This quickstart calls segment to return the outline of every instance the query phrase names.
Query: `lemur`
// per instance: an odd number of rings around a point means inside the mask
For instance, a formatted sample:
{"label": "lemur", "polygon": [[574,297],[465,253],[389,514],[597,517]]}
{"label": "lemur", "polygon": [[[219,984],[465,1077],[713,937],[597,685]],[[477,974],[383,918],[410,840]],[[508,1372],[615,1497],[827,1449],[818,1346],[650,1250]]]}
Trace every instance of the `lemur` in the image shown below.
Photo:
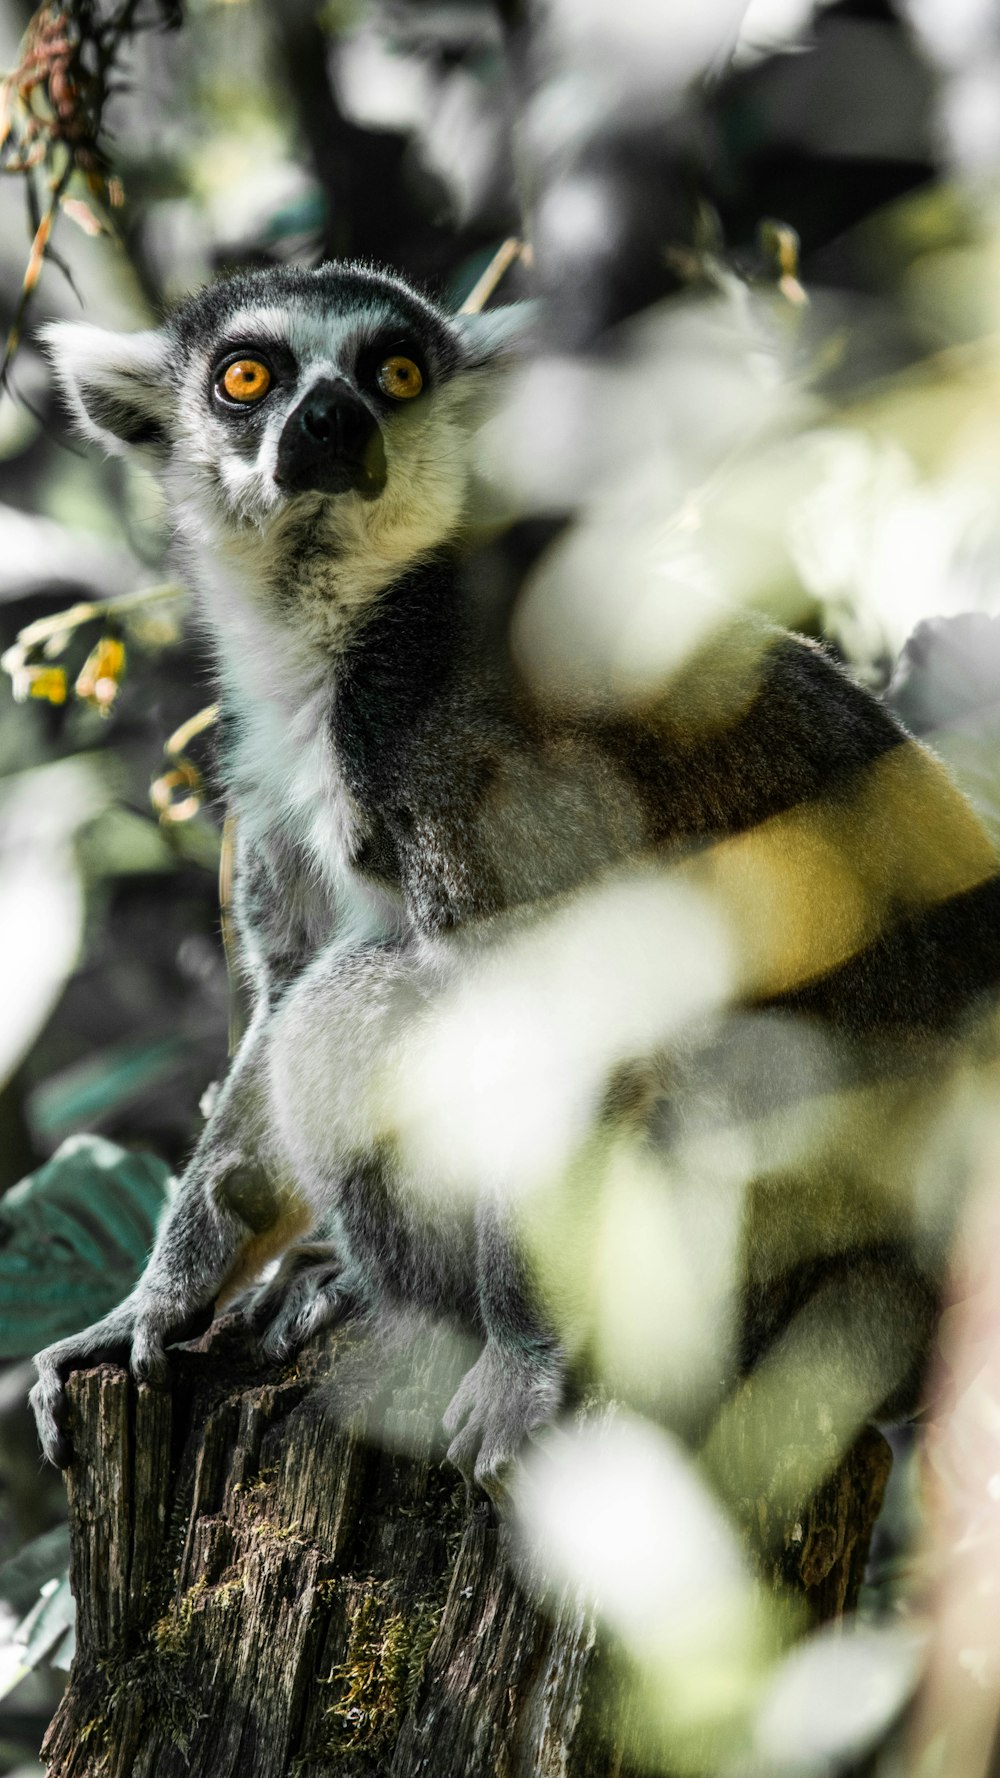
{"label": "lemur", "polygon": [[[391,272],[333,262],[314,270],[274,268],[227,277],[187,299],[160,327],[126,336],[60,323],[45,334],[57,377],[80,428],[111,453],[138,453],[159,470],[185,566],[217,655],[225,796],[237,822],[236,920],[253,987],[253,1014],[136,1288],[98,1324],[39,1353],[32,1401],[45,1453],[60,1466],[72,1460],[65,1382],[71,1371],[111,1356],[145,1380],[161,1375],[166,1344],[198,1334],[280,1254],[278,1274],[251,1301],[250,1319],[270,1355],[288,1353],[316,1329],[348,1313],[407,1307],[463,1323],[482,1344],[445,1417],[451,1459],[471,1482],[496,1493],[526,1435],[553,1418],[567,1399],[567,1355],[544,1305],[502,1179],[463,1196],[410,1188],[404,1151],[372,1124],[370,1081],[419,1031],[446,991],[513,928],[620,872],[675,868],[724,901],[749,936],[738,1000],[750,1026],[721,1026],[672,1058],[631,1057],[595,1098],[594,1123],[647,1116],[649,1139],[669,1142],[671,1095],[704,1074],[737,1114],[742,1095],[764,1119],[790,1087],[787,1054],[757,1036],[800,1028],[827,1032],[844,1075],[918,1101],[942,1055],[949,1055],[1000,978],[1000,881],[996,856],[971,810],[933,758],[818,645],[747,617],[712,636],[661,689],[632,703],[548,696],[511,653],[506,607],[477,555],[470,517],[470,441],[486,391],[525,327],[519,305],[478,316],[453,316]],[[831,1197],[767,1154],[746,1198],[739,1367],[752,1366],[802,1304],[827,1296],[863,1363],[875,1362],[883,1404],[911,1398],[939,1288],[938,1264],[915,1237],[905,1191],[868,1189],[857,1155]],[[764,932],[775,868],[787,889],[776,948]],[[842,895],[820,893],[819,856],[836,864]],[[627,1085],[647,1063],[655,1109]]]}

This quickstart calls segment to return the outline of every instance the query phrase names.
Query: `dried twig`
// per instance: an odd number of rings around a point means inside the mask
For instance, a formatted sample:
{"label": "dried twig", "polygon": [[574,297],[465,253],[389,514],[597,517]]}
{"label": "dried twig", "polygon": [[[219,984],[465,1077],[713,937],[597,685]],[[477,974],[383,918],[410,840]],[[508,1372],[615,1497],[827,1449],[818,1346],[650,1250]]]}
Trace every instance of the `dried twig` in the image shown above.
{"label": "dried twig", "polygon": [[465,314],[481,312],[512,265],[520,258],[525,264],[530,263],[530,247],[515,237],[509,237],[500,246],[464,301],[459,312]]}
{"label": "dried twig", "polygon": [[47,258],[56,263],[73,282],[67,267],[52,248],[52,233],[61,206],[86,232],[100,232],[105,226],[82,198],[68,198],[68,188],[75,175],[81,175],[90,196],[110,210],[123,203],[122,184],[110,169],[102,141],[105,108],[123,46],[140,30],[181,21],[179,0],[152,0],[156,16],[144,21],[138,17],[143,0],[123,0],[109,7],[100,0],[48,0],[36,10],[25,34],[17,67],[0,84],[0,170],[23,176],[33,237],[21,288],[0,364],[0,388],[4,388],[22,334],[28,308]]}

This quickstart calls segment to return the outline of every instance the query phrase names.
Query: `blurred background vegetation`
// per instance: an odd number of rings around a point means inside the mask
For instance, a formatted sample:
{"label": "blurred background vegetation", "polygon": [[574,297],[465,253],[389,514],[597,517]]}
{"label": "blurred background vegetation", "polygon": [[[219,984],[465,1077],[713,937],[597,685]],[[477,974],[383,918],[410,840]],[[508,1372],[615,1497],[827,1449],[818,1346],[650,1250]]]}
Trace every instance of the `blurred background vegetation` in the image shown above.
{"label": "blurred background vegetation", "polygon": [[[546,9],[550,57],[525,77],[520,6],[479,0],[206,0],[43,9],[30,34],[31,6],[1,0],[0,69],[7,70],[0,155],[0,313],[17,332],[0,401],[0,630],[12,677],[0,704],[0,1357],[0,1679],[0,1772],[30,1773],[70,1646],[61,1479],[40,1469],[24,1402],[31,1351],[111,1306],[137,1271],[163,1190],[199,1127],[201,1096],[226,1065],[229,996],[218,905],[221,812],[213,799],[210,727],[183,749],[206,794],[191,819],[159,819],[149,787],[175,764],[164,745],[212,699],[211,663],[170,565],[165,517],[151,477],[70,440],[32,334],[41,319],[84,315],[109,327],[135,328],[224,267],[350,255],[392,263],[458,307],[505,237],[526,232],[551,158],[587,136],[593,106],[619,172],[616,202],[643,191],[648,169],[617,112],[629,91],[594,92],[595,41],[621,30],[638,62],[653,48],[671,70],[684,198],[651,221],[662,288],[624,290],[621,312],[673,294],[694,331],[671,337],[661,399],[672,413],[674,527],[657,537],[666,588],[726,589],[829,641],[941,749],[999,835],[1000,642],[993,617],[1000,585],[1000,187],[1000,25],[988,0],[765,0],[691,8],[563,3]],[[910,1617],[904,1641],[860,1643],[856,1668],[775,1680],[755,1719],[755,1752],[726,1770],[829,1772],[856,1764],[897,1719],[917,1671]],[[898,1434],[899,1459],[865,1601],[873,1638],[912,1600],[918,1490],[908,1434]],[[551,474],[533,460],[500,467],[512,505],[537,518],[562,509],[594,467],[569,455]],[[107,93],[71,96],[70,118],[91,102],[84,134],[59,126],[59,74],[75,29],[108,50]],[[120,609],[16,643],[24,628],[82,602],[123,599]],[[656,1500],[657,1453],[634,1428],[621,1448]],[[725,320],[699,332],[696,291],[722,298]],[[874,1704],[847,1709],[873,1670],[885,1680]],[[511,296],[533,288],[522,265],[508,276]],[[986,1689],[996,1681],[996,1650],[983,1657]],[[906,1770],[891,1745],[879,1770]]]}

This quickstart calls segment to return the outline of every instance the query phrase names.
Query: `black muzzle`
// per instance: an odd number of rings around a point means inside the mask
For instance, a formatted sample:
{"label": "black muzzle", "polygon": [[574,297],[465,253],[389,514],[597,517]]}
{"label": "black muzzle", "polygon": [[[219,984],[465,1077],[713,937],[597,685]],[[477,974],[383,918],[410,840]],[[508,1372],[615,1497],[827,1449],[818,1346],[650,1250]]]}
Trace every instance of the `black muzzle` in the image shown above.
{"label": "black muzzle", "polygon": [[284,491],[295,493],[310,491],[335,494],[354,490],[371,499],[381,493],[386,483],[386,460],[381,430],[374,415],[346,382],[324,378],[315,384],[286,420],[278,446],[275,480]]}

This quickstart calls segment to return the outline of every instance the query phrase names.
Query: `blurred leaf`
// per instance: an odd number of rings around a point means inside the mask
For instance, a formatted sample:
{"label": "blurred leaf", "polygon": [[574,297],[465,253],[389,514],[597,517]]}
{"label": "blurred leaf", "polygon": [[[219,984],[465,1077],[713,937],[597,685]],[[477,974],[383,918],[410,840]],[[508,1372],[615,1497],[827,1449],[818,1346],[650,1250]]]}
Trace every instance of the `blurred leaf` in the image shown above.
{"label": "blurred leaf", "polygon": [[18,833],[16,815],[11,820],[13,798],[6,798],[3,810],[6,842],[0,852],[0,976],[3,984],[3,1016],[0,1022],[0,1080],[8,1077],[45,1023],[77,959],[83,932],[83,893],[67,834]]}
{"label": "blurred leaf", "polygon": [[905,643],[884,698],[913,732],[926,739],[946,763],[984,821],[995,843],[1000,844],[1000,618],[977,611],[922,621]]}
{"label": "blurred leaf", "polygon": [[[77,529],[38,514],[21,511],[9,504],[0,503],[0,600],[16,599],[34,591],[50,592],[64,586],[92,592],[95,597],[109,599],[125,595],[134,588],[142,570],[138,559],[122,544],[82,528],[85,517],[95,518],[93,499],[87,507],[82,501],[81,524]],[[14,409],[19,416],[27,410]]]}
{"label": "blurred leaf", "polygon": [[77,846],[86,878],[113,877],[174,870],[177,865],[176,853],[166,840],[158,823],[127,808],[119,806],[105,810],[81,832]]}
{"label": "blurred leaf", "polygon": [[28,1117],[42,1142],[49,1142],[83,1126],[93,1125],[130,1104],[167,1080],[189,1053],[186,1038],[170,1037],[139,1044],[131,1043],[110,1048],[67,1069],[37,1088],[31,1097]]}
{"label": "blurred leaf", "polygon": [[980,712],[976,721],[967,727],[937,731],[928,736],[934,751],[942,758],[965,794],[973,804],[995,845],[1000,846],[1000,710],[995,708],[992,712]]}
{"label": "blurred leaf", "polygon": [[1000,696],[1000,618],[977,610],[957,615],[926,620],[919,623],[901,651],[885,699],[916,734],[925,735],[982,713],[995,716]]}
{"label": "blurred leaf", "polygon": [[921,1671],[924,1638],[910,1626],[896,1625],[880,1628],[832,1624],[798,1644],[777,1668],[765,1692],[755,1723],[754,1745],[767,1778],[818,1771],[824,1774],[857,1756],[874,1743],[896,1717],[912,1693]]}
{"label": "blurred leaf", "polygon": [[83,895],[72,844],[76,831],[111,801],[117,772],[116,762],[102,755],[82,755],[0,779],[0,980],[3,986],[3,1015],[0,1024],[0,1082],[10,1074],[45,1022],[76,960],[82,939]]}
{"label": "blurred leaf", "polygon": [[70,1546],[68,1525],[60,1525],[35,1538],[0,1566],[0,1598],[20,1616],[28,1612],[36,1601],[42,1586],[51,1579],[64,1573],[68,1565]]}
{"label": "blurred leaf", "polygon": [[9,1192],[0,1207],[0,1357],[22,1357],[100,1317],[124,1296],[141,1273],[166,1196],[169,1168],[153,1156],[129,1152],[99,1137],[78,1135],[66,1141],[51,1160]]}
{"label": "blurred leaf", "polygon": [[25,1675],[44,1660],[61,1668],[68,1668],[75,1648],[75,1602],[71,1593],[68,1571],[48,1581],[42,1587],[42,1595],[15,1630],[11,1643],[0,1651],[0,1697],[9,1694]]}
{"label": "blurred leaf", "polygon": [[3,983],[4,1010],[0,1028],[0,1079],[10,1074],[45,1022],[75,962],[82,934],[83,904],[81,887],[68,852],[53,856],[48,848],[18,856],[6,851],[0,858],[0,928],[4,935],[0,958],[0,977]]}

